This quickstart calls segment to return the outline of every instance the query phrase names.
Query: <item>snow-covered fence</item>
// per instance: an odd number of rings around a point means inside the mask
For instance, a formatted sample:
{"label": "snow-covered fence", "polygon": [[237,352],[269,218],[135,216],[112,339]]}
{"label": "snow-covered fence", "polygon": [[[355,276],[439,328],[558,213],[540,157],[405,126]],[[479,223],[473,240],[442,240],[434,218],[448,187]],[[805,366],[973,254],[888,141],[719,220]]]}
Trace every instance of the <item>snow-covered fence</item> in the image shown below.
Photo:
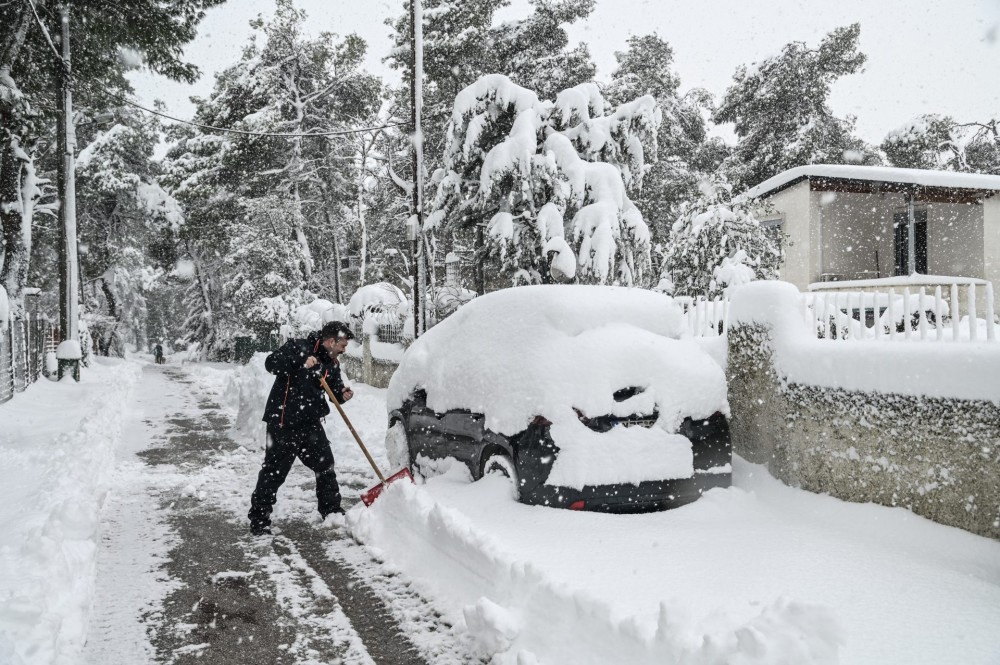
{"label": "snow-covered fence", "polygon": [[673,299],[681,307],[686,328],[693,337],[706,337],[717,336],[725,334],[728,326],[729,300],[718,297],[711,299],[700,297],[679,296]]}
{"label": "snow-covered fence", "polygon": [[988,343],[935,344],[833,343],[818,337],[811,321],[802,319],[803,296],[793,285],[781,282],[753,282],[734,293],[728,334],[727,372],[734,451],[751,462],[765,464],[773,475],[791,485],[852,501],[904,507],[932,520],[1000,540],[1000,366],[1000,345]]}
{"label": "snow-covered fence", "polygon": [[863,290],[838,288],[819,290],[804,294],[802,301],[803,314],[808,324],[814,326],[819,337],[825,339],[995,342],[1000,340],[1000,327],[995,318],[993,286],[991,282],[975,279],[951,278],[945,283],[911,286],[867,287]]}
{"label": "snow-covered fence", "polygon": [[20,320],[11,320],[0,326],[0,404],[13,398],[15,394],[23,391],[42,376],[45,366],[45,355],[48,343],[52,335],[52,327],[47,321],[36,315]]}

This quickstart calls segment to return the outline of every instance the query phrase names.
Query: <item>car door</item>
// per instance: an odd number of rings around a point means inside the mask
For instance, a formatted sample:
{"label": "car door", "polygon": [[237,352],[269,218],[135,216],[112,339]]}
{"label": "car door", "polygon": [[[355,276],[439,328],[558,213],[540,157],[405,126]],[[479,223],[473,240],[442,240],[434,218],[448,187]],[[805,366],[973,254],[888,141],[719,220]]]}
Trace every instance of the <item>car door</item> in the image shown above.
{"label": "car door", "polygon": [[482,446],[484,420],[482,415],[459,410],[438,414],[424,405],[414,405],[410,412],[408,434],[414,457],[421,455],[433,459],[453,457],[465,463],[474,475],[478,472],[479,457]]}

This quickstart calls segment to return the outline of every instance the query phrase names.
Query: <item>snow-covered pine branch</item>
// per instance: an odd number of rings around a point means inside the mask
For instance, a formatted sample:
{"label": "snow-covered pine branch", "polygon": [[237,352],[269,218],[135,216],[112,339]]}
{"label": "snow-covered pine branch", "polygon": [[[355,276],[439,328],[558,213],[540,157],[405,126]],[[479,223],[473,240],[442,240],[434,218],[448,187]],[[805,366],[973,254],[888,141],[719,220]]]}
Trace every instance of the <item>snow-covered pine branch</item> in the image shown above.
{"label": "snow-covered pine branch", "polygon": [[444,167],[433,175],[438,190],[426,225],[433,228],[442,225],[461,230],[483,225],[485,244],[479,260],[494,256],[504,273],[531,281],[576,281],[633,285],[648,282],[650,244],[648,226],[626,191],[640,186],[648,154],[656,155],[656,133],[662,117],[654,99],[646,95],[611,110],[595,84],[582,84],[557,94],[555,102],[541,101],[535,93],[517,85],[504,76],[492,73],[479,79],[456,96],[444,152]]}

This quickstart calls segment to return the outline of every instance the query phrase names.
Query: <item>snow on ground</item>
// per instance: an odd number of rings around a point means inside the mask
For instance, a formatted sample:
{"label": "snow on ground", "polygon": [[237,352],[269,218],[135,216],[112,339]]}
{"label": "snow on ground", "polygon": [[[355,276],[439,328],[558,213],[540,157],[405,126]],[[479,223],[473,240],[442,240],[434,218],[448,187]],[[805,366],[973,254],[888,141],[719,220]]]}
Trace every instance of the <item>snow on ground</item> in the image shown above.
{"label": "snow on ground", "polygon": [[353,510],[349,517],[355,534],[442,604],[442,609],[475,634],[484,650],[503,653],[502,663],[531,662],[527,652],[543,663],[668,662],[835,663],[838,643],[842,663],[997,663],[1000,655],[1000,543],[929,522],[902,509],[853,504],[783,486],[760,467],[736,460],[733,489],[711,491],[697,503],[668,512],[638,516],[613,516],[525,506],[513,502],[500,477],[469,485],[464,474],[445,474],[420,487],[394,487],[370,511]]}
{"label": "snow on ground", "polygon": [[[1000,543],[930,522],[903,509],[850,503],[784,486],[762,468],[735,459],[733,489],[712,491],[695,504],[659,514],[620,516],[573,512],[514,503],[500,477],[474,483],[458,468],[417,487],[396,483],[370,510],[358,505],[348,515],[349,529],[382,564],[413,584],[460,631],[466,631],[484,655],[498,654],[497,663],[541,663],[674,662],[907,664],[954,662],[996,664],[1000,656]],[[360,385],[359,397],[346,407],[350,416],[383,465],[384,392]],[[364,462],[339,423],[327,421],[339,468],[352,468],[365,483]],[[267,380],[249,367],[229,382],[229,396],[262,394],[246,384]],[[279,498],[278,511],[314,509],[307,500],[297,508]]]}
{"label": "snow on ground", "polygon": [[3,471],[0,486],[0,663],[75,663],[84,642],[88,615],[92,599],[100,510],[114,463],[115,448],[120,439],[124,409],[139,373],[132,363],[99,360],[83,372],[79,385],[68,378],[58,383],[41,380],[0,408],[0,457]]}
{"label": "snow on ground", "polygon": [[[413,642],[434,664],[473,663],[472,649],[497,663],[538,664],[632,662],[921,664],[1000,663],[1000,543],[929,522],[902,509],[849,503],[783,486],[760,467],[735,460],[733,489],[712,491],[695,504],[663,513],[619,517],[515,504],[499,476],[473,483],[455,469],[418,486],[396,484],[369,510],[358,504],[348,512],[348,527],[364,548],[333,540],[329,551],[379,588]],[[134,363],[101,363],[83,374],[83,384],[40,382],[2,408],[0,508],[0,663],[76,662],[84,639],[93,586],[97,517],[115,453],[145,445],[144,436],[131,429],[142,417],[128,394],[138,374]],[[271,378],[260,370],[261,355],[248,366],[188,365],[196,393],[219,396],[236,419],[238,448],[219,452],[213,463],[189,476],[166,470],[160,488],[213,503],[242,524],[264,444],[257,422]],[[345,409],[383,466],[386,392],[356,383],[357,396]],[[327,419],[340,479],[350,495],[374,484],[373,475],[343,424]],[[281,491],[274,516],[277,527],[292,516],[317,521],[311,474],[297,463]],[[129,515],[128,497],[120,485],[105,507],[105,517]],[[152,523],[147,526],[160,540],[169,536]],[[142,384],[149,400],[157,386]],[[296,605],[294,588],[286,602]]]}

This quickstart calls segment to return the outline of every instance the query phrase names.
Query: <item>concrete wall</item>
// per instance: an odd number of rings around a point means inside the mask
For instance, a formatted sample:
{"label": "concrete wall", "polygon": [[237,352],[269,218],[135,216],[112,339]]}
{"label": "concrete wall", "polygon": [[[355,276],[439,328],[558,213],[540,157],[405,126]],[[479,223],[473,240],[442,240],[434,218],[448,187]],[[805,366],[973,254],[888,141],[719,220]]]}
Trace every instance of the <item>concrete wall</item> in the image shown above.
{"label": "concrete wall", "polygon": [[1000,314],[1000,194],[985,200],[983,205],[984,231],[983,236],[984,278],[993,282],[995,303],[994,311]]}
{"label": "concrete wall", "polygon": [[[1000,540],[1000,399],[930,397],[892,392],[840,389],[792,382],[775,361],[793,343],[776,332],[777,324],[737,317],[728,331],[728,377],[733,450],[751,462],[766,465],[772,474],[787,484],[849,501],[904,507],[931,520]],[[776,303],[759,300],[744,308],[748,311],[777,311]],[[813,362],[820,366],[831,361],[812,349]],[[862,363],[856,363],[855,372],[871,371]],[[826,340],[827,345],[848,343]]]}
{"label": "concrete wall", "polygon": [[861,279],[893,276],[894,262],[893,233],[892,225],[893,214],[898,205],[905,204],[905,200],[900,194],[871,194],[824,192],[814,192],[820,197],[820,211],[822,223],[822,267],[815,275],[813,281],[820,281],[823,273],[842,275],[847,279]]}
{"label": "concrete wall", "polygon": [[984,233],[983,218],[984,206],[980,204],[927,204],[928,231],[928,270],[929,274],[981,278],[986,278],[984,274]]}
{"label": "concrete wall", "polygon": [[758,218],[762,220],[773,219],[781,219],[783,224],[783,232],[786,236],[784,246],[785,257],[781,269],[781,279],[803,287],[807,285],[812,269],[812,261],[810,249],[810,194],[808,181],[803,181],[776,194],[768,200],[774,208],[768,212],[756,211]]}

